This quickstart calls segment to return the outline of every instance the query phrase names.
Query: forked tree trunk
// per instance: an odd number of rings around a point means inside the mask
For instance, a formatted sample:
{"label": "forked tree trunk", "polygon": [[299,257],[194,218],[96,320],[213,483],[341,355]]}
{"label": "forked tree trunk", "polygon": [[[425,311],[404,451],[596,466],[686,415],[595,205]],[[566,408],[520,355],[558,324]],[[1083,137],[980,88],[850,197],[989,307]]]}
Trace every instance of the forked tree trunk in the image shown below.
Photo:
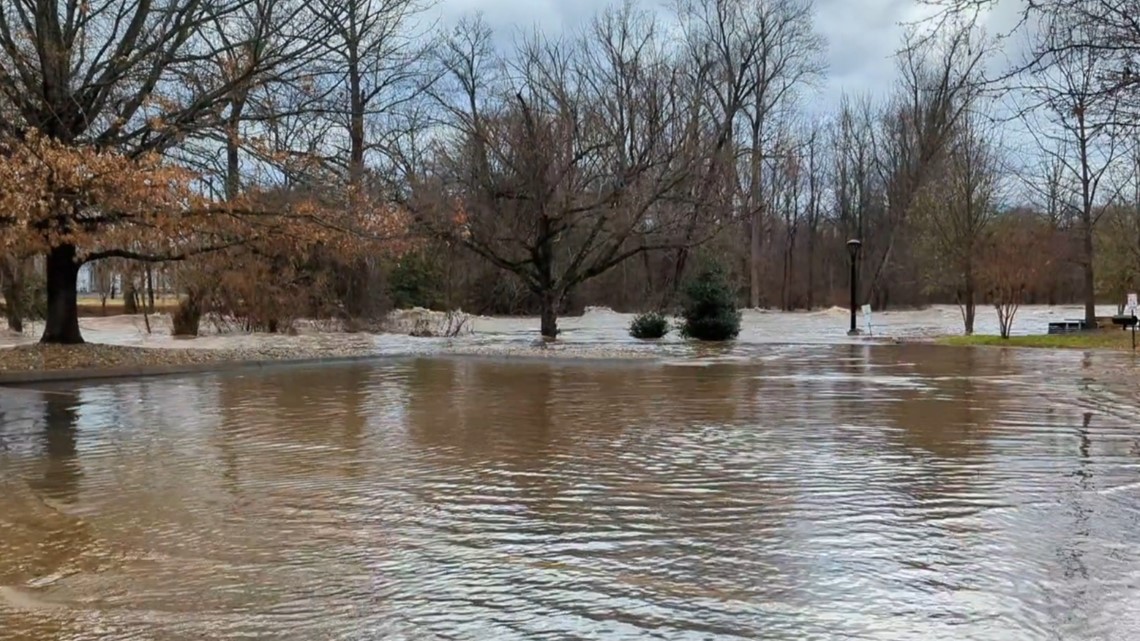
{"label": "forked tree trunk", "polygon": [[74,245],[61,245],[51,249],[47,256],[46,265],[47,310],[44,331],[39,342],[47,344],[80,344],[84,342],[78,325],[77,294],[77,280],[79,265],[76,261],[76,249]]}

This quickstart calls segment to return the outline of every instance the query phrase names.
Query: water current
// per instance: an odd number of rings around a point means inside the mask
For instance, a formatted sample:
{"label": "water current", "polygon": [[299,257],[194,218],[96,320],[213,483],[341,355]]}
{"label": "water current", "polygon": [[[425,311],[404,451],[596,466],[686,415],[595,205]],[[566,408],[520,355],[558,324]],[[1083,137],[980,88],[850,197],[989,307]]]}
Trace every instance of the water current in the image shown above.
{"label": "water current", "polygon": [[0,639],[601,639],[1127,640],[1140,638],[1140,390],[1132,355],[955,348],[921,345],[747,343],[660,362],[519,361],[452,357],[391,358],[363,364],[0,390]]}

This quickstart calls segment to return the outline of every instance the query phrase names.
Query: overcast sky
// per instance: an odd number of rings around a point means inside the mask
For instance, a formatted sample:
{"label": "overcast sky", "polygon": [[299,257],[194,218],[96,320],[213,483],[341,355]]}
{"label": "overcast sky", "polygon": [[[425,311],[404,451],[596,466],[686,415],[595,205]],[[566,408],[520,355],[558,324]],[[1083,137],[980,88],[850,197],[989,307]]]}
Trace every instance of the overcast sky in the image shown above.
{"label": "overcast sky", "polygon": [[[916,21],[930,14],[930,9],[917,0],[815,0],[816,29],[827,41],[828,73],[820,88],[820,95],[809,104],[823,111],[837,103],[841,94],[881,94],[887,91],[895,75],[894,53],[901,41],[904,23]],[[518,28],[528,30],[536,26],[544,30],[574,29],[583,25],[598,11],[617,0],[439,0],[444,22],[450,22],[465,14],[480,11],[499,37],[509,39]],[[1005,28],[1017,10],[1020,0],[1001,0],[993,21],[993,29]],[[640,0],[645,7],[665,7],[665,0]]]}

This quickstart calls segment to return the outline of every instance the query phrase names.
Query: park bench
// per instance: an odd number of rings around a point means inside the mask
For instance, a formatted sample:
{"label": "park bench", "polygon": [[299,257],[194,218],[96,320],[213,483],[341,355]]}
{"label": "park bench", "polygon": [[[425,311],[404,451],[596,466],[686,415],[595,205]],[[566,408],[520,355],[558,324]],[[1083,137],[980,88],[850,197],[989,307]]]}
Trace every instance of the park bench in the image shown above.
{"label": "park bench", "polygon": [[1084,331],[1091,329],[1083,319],[1068,319],[1061,321],[1048,322],[1048,334],[1061,334],[1074,333]]}

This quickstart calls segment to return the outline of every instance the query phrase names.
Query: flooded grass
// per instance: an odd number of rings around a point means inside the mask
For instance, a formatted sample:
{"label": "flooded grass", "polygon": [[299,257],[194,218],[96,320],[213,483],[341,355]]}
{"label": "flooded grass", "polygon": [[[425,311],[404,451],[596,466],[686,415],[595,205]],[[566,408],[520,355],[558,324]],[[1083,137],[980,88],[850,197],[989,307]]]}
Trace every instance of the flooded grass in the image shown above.
{"label": "flooded grass", "polygon": [[938,343],[953,346],[983,346],[1029,348],[1064,349],[1132,350],[1131,333],[1123,331],[1100,331],[1084,333],[1069,334],[1013,336],[1007,339],[994,335],[954,336],[941,338]]}

